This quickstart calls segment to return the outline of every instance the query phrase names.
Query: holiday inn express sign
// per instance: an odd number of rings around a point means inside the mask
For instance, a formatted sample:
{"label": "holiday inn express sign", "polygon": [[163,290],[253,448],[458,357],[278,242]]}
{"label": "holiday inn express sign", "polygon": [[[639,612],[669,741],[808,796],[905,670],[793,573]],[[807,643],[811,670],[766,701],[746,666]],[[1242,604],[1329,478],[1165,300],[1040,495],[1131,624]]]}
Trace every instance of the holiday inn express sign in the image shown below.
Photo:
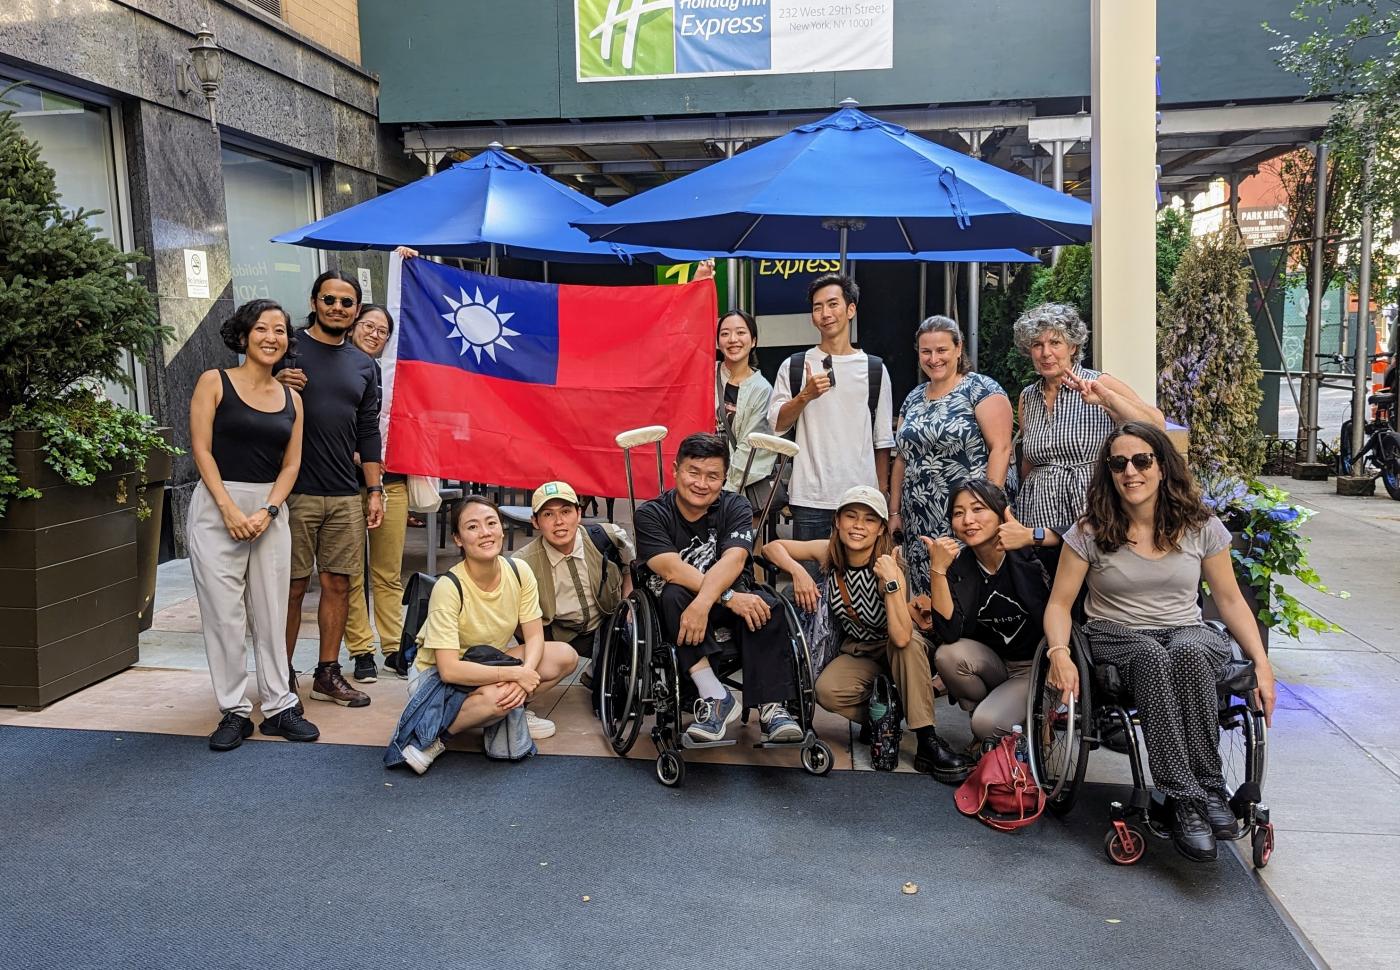
{"label": "holiday inn express sign", "polygon": [[893,0],[574,0],[577,80],[581,82],[749,74],[776,74],[892,68],[893,58]]}

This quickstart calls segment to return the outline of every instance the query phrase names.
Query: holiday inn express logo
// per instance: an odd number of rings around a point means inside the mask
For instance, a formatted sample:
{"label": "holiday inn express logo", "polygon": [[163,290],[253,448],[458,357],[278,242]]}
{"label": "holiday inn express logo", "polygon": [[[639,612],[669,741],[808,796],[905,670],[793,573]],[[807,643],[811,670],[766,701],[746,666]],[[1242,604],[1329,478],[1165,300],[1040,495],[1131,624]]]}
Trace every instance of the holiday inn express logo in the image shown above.
{"label": "holiday inn express logo", "polygon": [[667,75],[675,72],[674,40],[674,0],[580,0],[577,4],[577,22],[579,73],[582,78],[598,78]]}
{"label": "holiday inn express logo", "polygon": [[580,82],[734,75],[882,69],[892,67],[893,0],[574,0],[576,77]]}

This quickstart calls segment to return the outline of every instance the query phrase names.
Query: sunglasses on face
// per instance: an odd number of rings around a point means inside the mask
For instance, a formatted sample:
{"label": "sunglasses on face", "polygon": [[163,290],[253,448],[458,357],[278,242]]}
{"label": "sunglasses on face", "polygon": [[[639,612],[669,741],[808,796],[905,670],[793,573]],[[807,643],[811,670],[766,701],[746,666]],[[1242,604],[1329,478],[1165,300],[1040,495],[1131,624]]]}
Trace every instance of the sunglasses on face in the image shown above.
{"label": "sunglasses on face", "polygon": [[330,295],[324,295],[320,297],[321,303],[327,307],[334,307],[338,302],[341,307],[348,309],[356,306],[358,301],[355,298],[343,297],[338,298]]}
{"label": "sunglasses on face", "polygon": [[1131,456],[1114,455],[1105,460],[1111,472],[1115,474],[1122,474],[1130,462],[1138,471],[1145,471],[1155,463],[1155,456],[1152,452],[1138,453]]}

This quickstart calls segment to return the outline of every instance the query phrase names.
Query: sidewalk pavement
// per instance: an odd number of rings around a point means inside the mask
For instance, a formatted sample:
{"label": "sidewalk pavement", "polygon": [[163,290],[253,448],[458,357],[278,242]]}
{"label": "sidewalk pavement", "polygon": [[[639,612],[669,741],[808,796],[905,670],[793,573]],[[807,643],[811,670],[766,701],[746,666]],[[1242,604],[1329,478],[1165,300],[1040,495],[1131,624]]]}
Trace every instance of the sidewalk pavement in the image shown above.
{"label": "sidewalk pavement", "polygon": [[[1344,600],[1292,584],[1288,587],[1309,607],[1343,627],[1344,632],[1272,638],[1271,654],[1282,688],[1270,740],[1265,793],[1277,831],[1276,854],[1259,877],[1297,927],[1299,934],[1333,970],[1376,970],[1393,967],[1400,948],[1400,920],[1394,919],[1400,896],[1393,874],[1400,870],[1400,590],[1400,505],[1383,496],[1365,499],[1336,497],[1333,484],[1270,479],[1319,513],[1306,527],[1313,564],[1331,588],[1352,594]],[[154,628],[143,635],[139,666],[36,713],[0,708],[0,723],[204,735],[215,721],[188,562],[176,561],[161,566]],[[364,688],[373,698],[371,707],[354,711],[308,701],[307,712],[329,743],[385,745],[406,695],[404,681],[387,676]],[[565,683],[532,706],[558,723],[558,734],[540,744],[541,752],[611,757],[579,685]],[[816,728],[834,749],[836,770],[869,770],[868,751],[853,743],[845,720],[823,713]],[[755,750],[743,740],[736,746],[686,754],[695,760],[797,765],[793,752]],[[295,659],[298,670],[312,670],[316,657],[315,589],[308,596]],[[1098,751],[1090,760],[1090,781],[1126,781],[1126,760]],[[969,738],[965,713],[939,703],[939,730],[957,744]],[[426,568],[426,530],[410,528],[404,571]],[[644,738],[633,749],[633,758],[655,757]],[[1087,802],[1076,811],[1107,812]],[[443,552],[439,569],[456,557]],[[1152,878],[1149,859],[1141,876]]]}

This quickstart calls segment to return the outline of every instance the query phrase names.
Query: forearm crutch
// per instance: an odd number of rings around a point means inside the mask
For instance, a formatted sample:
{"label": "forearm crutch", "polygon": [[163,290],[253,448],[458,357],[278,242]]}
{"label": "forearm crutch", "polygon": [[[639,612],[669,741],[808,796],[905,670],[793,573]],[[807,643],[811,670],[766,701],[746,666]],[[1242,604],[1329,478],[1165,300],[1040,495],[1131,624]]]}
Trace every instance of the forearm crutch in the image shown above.
{"label": "forearm crutch", "polygon": [[631,455],[631,449],[650,443],[655,443],[655,448],[658,478],[658,494],[664,490],[664,469],[661,443],[668,433],[666,426],[655,425],[638,428],[620,433],[615,438],[616,445],[623,450],[627,476],[629,499],[633,523],[636,516],[636,504]]}
{"label": "forearm crutch", "polygon": [[750,447],[741,482],[747,486],[750,470],[756,454],[759,450],[772,452],[778,456],[778,463],[772,478],[775,485],[770,490],[764,508],[760,514],[755,536],[762,536],[764,526],[769,515],[778,489],[776,483],[781,481],[788,462],[799,454],[800,448],[794,441],[778,436],[756,432],[747,435],[746,441]]}

